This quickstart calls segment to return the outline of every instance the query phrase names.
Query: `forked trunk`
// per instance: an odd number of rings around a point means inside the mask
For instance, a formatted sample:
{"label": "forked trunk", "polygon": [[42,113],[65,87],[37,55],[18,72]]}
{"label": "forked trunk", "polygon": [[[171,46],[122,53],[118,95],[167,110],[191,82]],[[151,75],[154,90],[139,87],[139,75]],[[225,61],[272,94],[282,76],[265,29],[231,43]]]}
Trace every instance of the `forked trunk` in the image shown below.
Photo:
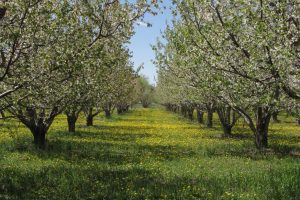
{"label": "forked trunk", "polygon": [[223,129],[224,136],[227,137],[232,135],[232,129],[238,119],[235,112],[233,111],[231,107],[227,106],[219,106],[217,109],[217,111],[219,118],[220,121]]}

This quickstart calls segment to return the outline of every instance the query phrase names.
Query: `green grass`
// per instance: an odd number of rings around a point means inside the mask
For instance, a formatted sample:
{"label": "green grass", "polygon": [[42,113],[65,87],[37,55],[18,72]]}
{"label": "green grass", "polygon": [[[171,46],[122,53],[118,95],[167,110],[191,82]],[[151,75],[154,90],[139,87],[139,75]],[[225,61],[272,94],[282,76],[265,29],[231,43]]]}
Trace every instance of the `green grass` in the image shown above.
{"label": "green grass", "polygon": [[59,116],[54,123],[47,136],[48,140],[48,147],[46,151],[36,150],[32,145],[32,136],[19,122],[13,121],[5,122],[0,129],[0,199],[170,199],[286,199],[300,199],[300,127],[292,123],[293,119],[280,116],[284,123],[278,124],[271,124],[270,133],[270,149],[264,152],[258,152],[254,147],[251,132],[241,121],[234,130],[235,137],[229,139],[221,137],[222,132],[215,118],[216,128],[208,129],[184,119],[178,115],[165,111],[161,108],[152,108],[148,109],[136,108],[125,115],[114,115],[112,119],[108,120],[99,115],[95,120],[95,127],[85,127],[83,115],[79,120],[77,134],[71,135],[66,132],[67,128],[65,116]]}

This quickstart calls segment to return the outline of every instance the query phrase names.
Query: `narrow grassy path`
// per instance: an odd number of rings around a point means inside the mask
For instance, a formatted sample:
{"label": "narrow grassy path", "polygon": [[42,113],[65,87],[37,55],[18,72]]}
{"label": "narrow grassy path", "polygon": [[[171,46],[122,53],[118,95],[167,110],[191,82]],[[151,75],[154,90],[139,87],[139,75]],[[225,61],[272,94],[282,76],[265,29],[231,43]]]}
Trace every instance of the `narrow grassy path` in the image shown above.
{"label": "narrow grassy path", "polygon": [[[86,127],[82,116],[78,124],[78,131],[74,136],[66,132],[66,120],[64,116],[60,116],[55,122],[48,135],[49,146],[47,151],[37,151],[31,145],[31,134],[16,122],[10,122],[10,127],[15,126],[16,130],[9,130],[3,127],[0,129],[2,133],[0,137],[1,146],[0,151],[0,199],[300,199],[300,162],[298,158],[294,158],[285,152],[297,151],[299,147],[299,127],[289,123],[271,126],[271,141],[274,145],[274,150],[263,154],[254,150],[250,132],[240,124],[236,131],[241,137],[226,139],[222,138],[220,128],[208,129],[201,127],[161,108],[142,109],[138,108],[125,115],[115,116],[108,120],[101,116],[96,117],[94,127]],[[12,140],[11,135],[15,135],[16,139]]]}

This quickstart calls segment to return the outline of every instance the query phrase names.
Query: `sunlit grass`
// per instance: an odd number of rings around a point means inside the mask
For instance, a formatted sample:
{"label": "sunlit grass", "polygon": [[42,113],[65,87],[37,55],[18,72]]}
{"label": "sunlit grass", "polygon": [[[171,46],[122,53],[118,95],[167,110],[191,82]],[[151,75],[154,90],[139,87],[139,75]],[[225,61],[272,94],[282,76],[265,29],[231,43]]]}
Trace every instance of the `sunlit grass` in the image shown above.
{"label": "sunlit grass", "polygon": [[235,137],[229,138],[223,138],[220,126],[215,118],[215,128],[209,129],[160,108],[147,109],[137,108],[125,115],[114,115],[112,119],[106,119],[101,115],[96,118],[94,127],[86,127],[84,117],[80,118],[77,128],[77,133],[72,135],[66,132],[67,128],[65,116],[61,116],[55,121],[48,135],[48,148],[45,152],[37,150],[31,145],[32,138],[29,132],[16,121],[9,121],[2,125],[0,139],[1,144],[0,153],[0,199],[300,199],[300,127],[293,123],[293,119],[280,116],[282,123],[278,124],[271,124],[270,133],[270,149],[264,152],[258,152],[254,147],[251,133],[241,119],[234,131]]}

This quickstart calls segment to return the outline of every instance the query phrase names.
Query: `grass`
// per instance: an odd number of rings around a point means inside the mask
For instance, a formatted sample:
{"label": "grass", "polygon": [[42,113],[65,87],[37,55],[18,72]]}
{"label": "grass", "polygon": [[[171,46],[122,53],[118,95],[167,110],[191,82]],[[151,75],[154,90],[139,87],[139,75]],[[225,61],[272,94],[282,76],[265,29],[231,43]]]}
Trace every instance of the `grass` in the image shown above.
{"label": "grass", "polygon": [[95,118],[95,127],[85,127],[83,115],[78,122],[78,132],[72,136],[66,132],[67,128],[65,116],[59,116],[51,128],[47,137],[49,146],[46,151],[36,150],[32,145],[32,135],[18,122],[11,120],[0,127],[0,199],[250,199],[300,199],[300,127],[292,123],[293,119],[280,116],[283,122],[279,124],[271,124],[270,133],[270,149],[264,152],[258,152],[254,147],[251,134],[246,126],[241,121],[234,130],[235,137],[229,139],[221,137],[222,132],[215,118],[216,127],[211,130],[184,119],[178,115],[166,111],[161,108],[152,108],[146,109],[136,108],[125,115],[113,115],[112,119],[104,119],[102,115]]}

